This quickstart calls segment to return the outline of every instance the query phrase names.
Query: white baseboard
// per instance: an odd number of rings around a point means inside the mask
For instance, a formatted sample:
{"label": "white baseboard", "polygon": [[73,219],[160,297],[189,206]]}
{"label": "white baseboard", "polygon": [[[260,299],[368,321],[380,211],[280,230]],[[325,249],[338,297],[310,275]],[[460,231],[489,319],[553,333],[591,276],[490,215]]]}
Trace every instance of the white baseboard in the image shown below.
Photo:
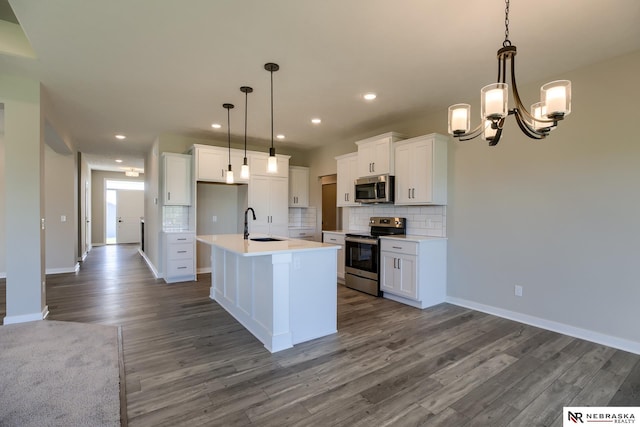
{"label": "white baseboard", "polygon": [[56,268],[52,268],[46,269],[45,274],[47,275],[51,275],[67,273],[74,273],[78,272],[80,268],[80,264],[76,263],[74,267]]}
{"label": "white baseboard", "polygon": [[8,316],[4,317],[3,322],[4,325],[14,324],[35,321],[43,320],[47,317],[49,313],[48,306],[45,306],[40,313],[34,313],[22,315],[12,316]]}
{"label": "white baseboard", "polygon": [[143,258],[154,275],[156,279],[162,278],[162,275],[158,273],[158,272],[153,264],[142,250],[139,247],[138,251],[139,253]]}
{"label": "white baseboard", "polygon": [[640,342],[633,341],[577,327],[545,319],[484,304],[469,300],[448,296],[446,296],[446,302],[463,307],[468,308],[544,329],[607,346],[621,350],[631,352],[640,355]]}
{"label": "white baseboard", "polygon": [[211,273],[211,267],[205,267],[203,268],[198,268],[197,270],[197,274],[202,274]]}

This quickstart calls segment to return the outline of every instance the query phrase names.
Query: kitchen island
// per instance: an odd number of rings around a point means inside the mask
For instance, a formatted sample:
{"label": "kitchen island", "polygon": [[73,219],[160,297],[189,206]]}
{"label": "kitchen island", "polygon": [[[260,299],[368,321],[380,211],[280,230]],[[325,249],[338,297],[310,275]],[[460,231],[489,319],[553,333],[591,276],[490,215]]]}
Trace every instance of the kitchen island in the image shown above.
{"label": "kitchen island", "polygon": [[297,239],[286,239],[275,241],[263,241],[245,240],[241,234],[197,236],[197,240],[211,246],[211,256],[212,280],[210,296],[264,344],[271,353],[290,348],[294,345],[337,332],[337,286],[336,282],[337,252],[339,246]]}

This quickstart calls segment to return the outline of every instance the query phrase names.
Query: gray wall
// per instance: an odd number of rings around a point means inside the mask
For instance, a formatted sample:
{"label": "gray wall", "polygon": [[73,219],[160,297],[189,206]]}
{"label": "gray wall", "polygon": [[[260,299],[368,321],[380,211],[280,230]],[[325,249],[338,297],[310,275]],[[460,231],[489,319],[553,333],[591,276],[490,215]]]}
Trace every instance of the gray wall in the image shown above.
{"label": "gray wall", "polygon": [[[243,232],[244,223],[242,214],[247,207],[248,185],[233,185],[199,182],[197,186],[197,199],[196,204],[197,214],[196,235],[225,234],[237,234]],[[198,271],[210,271],[210,246],[197,242],[197,265]],[[213,216],[217,216],[217,221],[213,223]]]}
{"label": "gray wall", "polygon": [[105,244],[105,181],[108,179],[124,181],[145,181],[144,173],[137,177],[129,177],[125,176],[124,172],[112,172],[96,170],[91,170],[91,230],[92,244],[97,245]]}
{"label": "gray wall", "polygon": [[5,164],[4,153],[5,149],[4,134],[4,105],[0,103],[0,176],[4,178],[0,180],[0,278],[6,277],[5,250],[6,243],[5,230],[5,185],[4,172]]}
{"label": "gray wall", "polygon": [[[47,274],[74,271],[77,260],[77,243],[76,234],[77,226],[76,219],[77,215],[76,196],[76,167],[74,154],[59,154],[45,144],[45,191],[46,245],[46,268]],[[66,221],[62,221],[61,216],[66,216]]]}

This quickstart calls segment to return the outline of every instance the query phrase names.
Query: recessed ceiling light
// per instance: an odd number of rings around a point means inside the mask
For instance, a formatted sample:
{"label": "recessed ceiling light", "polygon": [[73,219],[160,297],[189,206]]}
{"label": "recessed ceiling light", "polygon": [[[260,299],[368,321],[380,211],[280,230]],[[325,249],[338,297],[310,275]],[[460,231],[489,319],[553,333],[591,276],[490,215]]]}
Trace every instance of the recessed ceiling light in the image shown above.
{"label": "recessed ceiling light", "polygon": [[312,118],[311,121],[313,124],[319,124],[321,123],[321,119],[319,118]]}
{"label": "recessed ceiling light", "polygon": [[122,159],[116,159],[115,162],[120,163],[124,162],[123,161]]}
{"label": "recessed ceiling light", "polygon": [[281,134],[277,134],[276,137],[278,139],[285,139],[285,135]]}
{"label": "recessed ceiling light", "polygon": [[221,125],[217,123],[213,123],[211,126],[212,128],[217,129],[221,128]]}
{"label": "recessed ceiling light", "polygon": [[117,134],[116,136],[115,134],[115,138],[121,140],[127,139],[126,138],[126,136],[121,134]]}
{"label": "recessed ceiling light", "polygon": [[376,99],[377,95],[374,93],[367,93],[363,95],[363,98],[368,101]]}

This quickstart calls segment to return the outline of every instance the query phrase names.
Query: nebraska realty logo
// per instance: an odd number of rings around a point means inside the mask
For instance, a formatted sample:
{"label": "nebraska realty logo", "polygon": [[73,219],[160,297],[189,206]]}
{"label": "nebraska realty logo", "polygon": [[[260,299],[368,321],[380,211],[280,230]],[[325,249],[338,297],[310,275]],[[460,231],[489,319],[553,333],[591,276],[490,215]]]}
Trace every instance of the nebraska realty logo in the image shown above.
{"label": "nebraska realty logo", "polygon": [[575,426],[582,424],[590,424],[597,423],[597,425],[605,425],[636,424],[636,421],[640,419],[640,407],[563,407],[563,427]]}

